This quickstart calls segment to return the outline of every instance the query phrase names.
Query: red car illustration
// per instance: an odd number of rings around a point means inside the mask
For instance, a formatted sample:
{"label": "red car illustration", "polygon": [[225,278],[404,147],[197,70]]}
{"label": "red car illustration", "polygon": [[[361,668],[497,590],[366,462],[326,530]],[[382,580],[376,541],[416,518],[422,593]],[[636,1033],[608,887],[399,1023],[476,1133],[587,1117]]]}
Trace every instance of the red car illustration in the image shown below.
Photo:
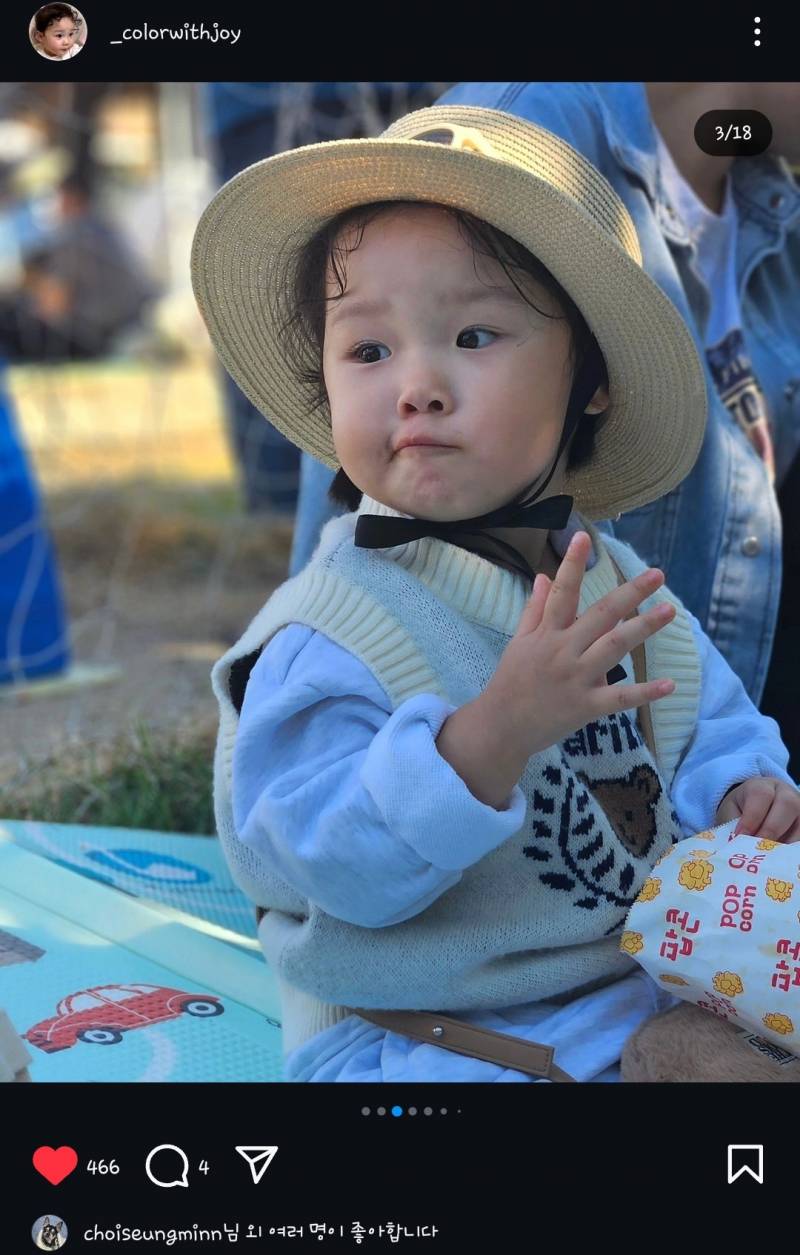
{"label": "red car illustration", "polygon": [[31,1044],[48,1053],[70,1048],[79,1040],[93,1044],[115,1044],[121,1042],[123,1032],[176,1018],[182,1013],[208,1018],[222,1014],[225,1009],[217,995],[195,994],[171,988],[136,983],[127,985],[118,984],[95,987],[67,996],[58,1004],[55,1015],[36,1024],[22,1036]]}

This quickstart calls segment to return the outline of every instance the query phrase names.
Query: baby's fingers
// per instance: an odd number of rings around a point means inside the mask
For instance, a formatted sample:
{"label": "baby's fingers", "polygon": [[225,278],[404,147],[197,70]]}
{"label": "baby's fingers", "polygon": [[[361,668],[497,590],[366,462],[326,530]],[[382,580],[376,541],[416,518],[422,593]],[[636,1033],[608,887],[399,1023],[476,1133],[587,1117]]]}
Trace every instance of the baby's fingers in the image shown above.
{"label": "baby's fingers", "polygon": [[618,684],[596,689],[598,695],[596,700],[597,706],[595,717],[608,715],[618,711],[634,709],[664,697],[673,691],[675,687],[673,680],[664,679],[629,685]]}
{"label": "baby's fingers", "polygon": [[782,839],[783,843],[787,844],[800,842],[800,819],[796,819],[791,828]]}
{"label": "baby's fingers", "polygon": [[517,629],[517,634],[523,634],[535,631],[541,622],[550,587],[550,578],[541,572],[535,578],[532,593],[521,614]]}
{"label": "baby's fingers", "polygon": [[797,818],[797,807],[793,797],[777,791],[771,804],[767,801],[767,809],[759,824],[757,817],[764,803],[761,797],[747,797],[741,817],[737,825],[737,831],[769,840],[779,841],[790,832]]}
{"label": "baby's fingers", "polygon": [[741,833],[753,836],[767,836],[762,827],[774,800],[775,794],[774,783],[767,778],[759,779],[754,778],[748,781],[741,808],[741,816],[734,831],[734,835]]}
{"label": "baby's fingers", "polygon": [[554,629],[564,629],[572,626],[577,617],[581,585],[588,557],[591,550],[591,540],[587,533],[582,531],[575,533],[561,562],[554,580],[551,585],[545,611],[545,619],[548,627]]}
{"label": "baby's fingers", "polygon": [[583,662],[592,669],[591,674],[605,673],[636,647],[655,634],[675,617],[675,606],[669,602],[662,602],[645,613],[637,615],[619,624],[601,637],[584,653]]}

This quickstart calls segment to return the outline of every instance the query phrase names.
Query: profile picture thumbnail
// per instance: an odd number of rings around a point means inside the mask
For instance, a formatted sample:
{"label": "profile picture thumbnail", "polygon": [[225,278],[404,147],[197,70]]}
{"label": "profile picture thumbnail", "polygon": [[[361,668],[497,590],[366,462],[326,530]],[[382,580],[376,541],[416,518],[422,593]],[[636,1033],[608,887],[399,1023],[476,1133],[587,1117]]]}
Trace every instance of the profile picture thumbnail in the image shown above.
{"label": "profile picture thumbnail", "polygon": [[87,28],[85,20],[80,11],[70,4],[57,2],[44,5],[35,12],[29,24],[29,36],[34,49],[44,58],[53,61],[59,61],[69,59],[79,54],[86,42]]}
{"label": "profile picture thumbnail", "polygon": [[60,1250],[67,1242],[67,1226],[64,1220],[57,1216],[45,1215],[36,1220],[32,1228],[32,1235],[34,1243],[38,1249],[46,1251]]}

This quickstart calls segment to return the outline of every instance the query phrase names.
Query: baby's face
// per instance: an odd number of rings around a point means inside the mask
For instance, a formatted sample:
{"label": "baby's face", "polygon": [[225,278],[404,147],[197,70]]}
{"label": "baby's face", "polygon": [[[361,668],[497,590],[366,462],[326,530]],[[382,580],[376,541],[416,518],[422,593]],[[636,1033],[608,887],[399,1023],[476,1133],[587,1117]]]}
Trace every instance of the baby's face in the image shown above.
{"label": "baby's face", "polygon": [[41,37],[40,45],[47,54],[54,57],[60,57],[73,46],[77,38],[78,30],[74,21],[66,16],[50,24]]}
{"label": "baby's face", "polygon": [[328,306],[322,366],[331,410],[334,445],[347,475],[369,496],[405,514],[444,521],[479,515],[506,503],[550,465],[558,445],[571,386],[570,329],[553,297],[531,279],[520,278],[536,305],[554,318],[538,313],[520,296],[498,262],[475,254],[453,218],[437,207],[415,206],[387,212],[368,224],[358,247],[346,257],[346,294]]}

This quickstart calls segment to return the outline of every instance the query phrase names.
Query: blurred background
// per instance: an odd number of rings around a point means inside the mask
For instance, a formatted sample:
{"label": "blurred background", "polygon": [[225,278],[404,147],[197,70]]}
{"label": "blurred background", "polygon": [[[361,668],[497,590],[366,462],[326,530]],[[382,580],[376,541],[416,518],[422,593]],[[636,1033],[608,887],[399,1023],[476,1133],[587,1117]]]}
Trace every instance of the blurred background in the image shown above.
{"label": "blurred background", "polygon": [[1,84],[0,96],[0,817],[212,833],[211,760],[217,720],[209,669],[287,573],[300,457],[249,405],[217,366],[188,281],[190,245],[199,215],[219,185],[254,160],[302,143],[375,134],[404,112],[433,103],[450,84],[432,83]]}

